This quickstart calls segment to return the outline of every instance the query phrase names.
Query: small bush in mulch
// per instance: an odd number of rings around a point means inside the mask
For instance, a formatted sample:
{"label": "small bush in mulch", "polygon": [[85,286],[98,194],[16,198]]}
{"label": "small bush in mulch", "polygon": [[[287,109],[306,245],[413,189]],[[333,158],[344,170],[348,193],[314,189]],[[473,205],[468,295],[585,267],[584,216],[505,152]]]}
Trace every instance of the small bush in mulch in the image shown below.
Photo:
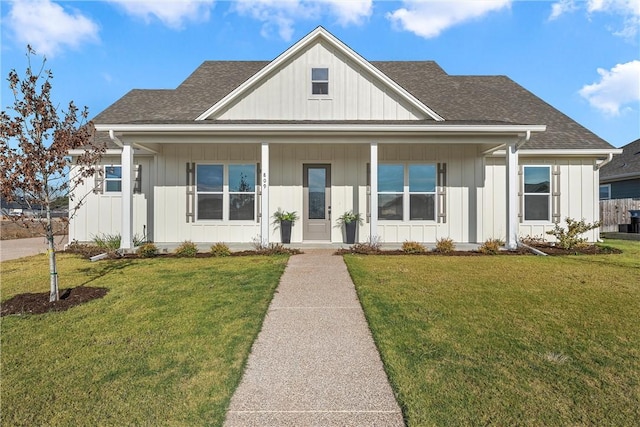
{"label": "small bush in mulch", "polygon": [[136,251],[137,255],[143,258],[149,258],[154,257],[158,255],[158,249],[156,245],[154,243],[148,242],[149,243],[145,243],[138,247],[138,250]]}
{"label": "small bush in mulch", "polygon": [[402,251],[408,254],[417,254],[424,253],[426,250],[425,246],[418,242],[410,241],[405,241],[402,245]]}
{"label": "small bush in mulch", "polygon": [[0,316],[30,314],[41,314],[53,311],[65,311],[73,307],[95,299],[103,298],[108,292],[108,288],[78,286],[78,287],[62,290],[60,296],[60,300],[55,302],[49,302],[49,292],[39,293],[28,293],[20,294],[1,303],[0,306]]}
{"label": "small bush in mulch", "polygon": [[210,247],[210,252],[212,256],[217,257],[226,257],[231,255],[231,252],[229,247],[224,243],[218,242],[220,243],[216,243]]}
{"label": "small bush in mulch", "polygon": [[478,250],[482,253],[486,255],[497,255],[500,251],[500,247],[504,246],[505,242],[499,239],[488,239],[480,246]]}
{"label": "small bush in mulch", "polygon": [[196,244],[190,241],[185,241],[176,248],[174,252],[177,257],[195,257],[198,253],[198,249]]}
{"label": "small bush in mulch", "polygon": [[435,252],[446,254],[453,252],[455,249],[455,244],[452,238],[442,238],[436,240]]}

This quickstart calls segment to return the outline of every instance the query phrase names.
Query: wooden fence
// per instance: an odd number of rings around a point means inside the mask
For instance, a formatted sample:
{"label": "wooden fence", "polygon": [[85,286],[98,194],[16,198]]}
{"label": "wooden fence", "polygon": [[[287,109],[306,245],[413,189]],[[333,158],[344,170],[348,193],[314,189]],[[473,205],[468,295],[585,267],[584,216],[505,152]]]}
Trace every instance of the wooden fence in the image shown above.
{"label": "wooden fence", "polygon": [[603,232],[618,232],[618,224],[629,224],[631,223],[629,211],[633,209],[637,210],[640,209],[640,199],[626,198],[628,199],[621,199],[601,200],[599,205],[600,209],[600,217],[602,224],[600,231]]}

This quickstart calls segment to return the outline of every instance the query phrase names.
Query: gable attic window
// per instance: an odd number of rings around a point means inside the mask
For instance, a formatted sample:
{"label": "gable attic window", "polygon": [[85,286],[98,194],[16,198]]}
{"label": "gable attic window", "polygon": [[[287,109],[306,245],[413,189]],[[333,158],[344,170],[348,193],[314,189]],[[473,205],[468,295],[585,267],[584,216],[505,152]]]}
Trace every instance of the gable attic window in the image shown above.
{"label": "gable attic window", "polygon": [[312,95],[328,95],[328,91],[329,83],[328,68],[312,68],[311,71]]}

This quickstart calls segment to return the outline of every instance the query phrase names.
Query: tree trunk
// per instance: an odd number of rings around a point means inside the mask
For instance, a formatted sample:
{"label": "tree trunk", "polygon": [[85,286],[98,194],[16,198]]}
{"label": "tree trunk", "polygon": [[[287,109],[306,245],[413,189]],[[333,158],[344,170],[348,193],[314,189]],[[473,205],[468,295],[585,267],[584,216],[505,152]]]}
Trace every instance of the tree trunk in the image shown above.
{"label": "tree trunk", "polygon": [[48,251],[47,251],[49,260],[50,280],[50,302],[58,301],[59,299],[58,277],[57,272],[57,265],[55,253],[54,231],[49,204],[46,205],[46,237],[48,244]]}

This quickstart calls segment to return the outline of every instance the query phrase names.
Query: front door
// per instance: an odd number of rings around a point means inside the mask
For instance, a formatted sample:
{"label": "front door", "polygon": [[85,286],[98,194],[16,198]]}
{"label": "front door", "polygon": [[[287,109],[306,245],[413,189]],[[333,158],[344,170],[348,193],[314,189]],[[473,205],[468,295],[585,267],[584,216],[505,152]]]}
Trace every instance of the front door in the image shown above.
{"label": "front door", "polygon": [[331,186],[331,165],[327,164],[303,164],[303,171],[304,210],[303,215],[303,240],[308,241],[330,241],[331,237],[331,208],[330,204],[331,196],[330,192]]}

